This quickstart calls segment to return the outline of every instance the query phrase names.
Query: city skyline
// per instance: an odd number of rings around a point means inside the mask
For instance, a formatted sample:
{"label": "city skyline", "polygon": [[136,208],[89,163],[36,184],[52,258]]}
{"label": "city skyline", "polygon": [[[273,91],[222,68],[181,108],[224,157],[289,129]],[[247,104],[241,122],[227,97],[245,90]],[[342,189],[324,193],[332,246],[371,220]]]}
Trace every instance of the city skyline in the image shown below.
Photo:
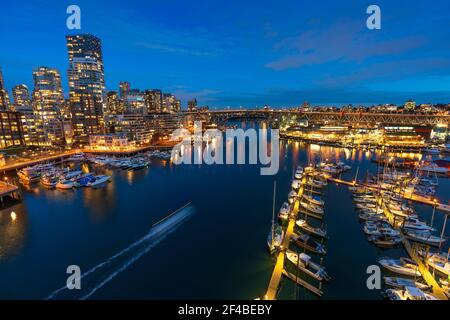
{"label": "city skyline", "polygon": [[[450,100],[448,74],[450,62],[446,55],[448,30],[444,28],[447,14],[443,3],[437,2],[432,5],[379,2],[382,12],[382,29],[371,31],[365,25],[367,4],[327,3],[327,10],[304,1],[284,3],[275,8],[262,5],[256,8],[246,4],[236,4],[232,7],[222,2],[208,4],[200,1],[189,4],[189,13],[183,14],[187,4],[176,2],[169,4],[132,2],[125,6],[115,2],[92,5],[84,1],[79,1],[82,14],[81,30],[75,32],[93,34],[103,40],[106,90],[118,90],[119,81],[129,81],[134,89],[160,88],[182,99],[184,109],[188,99],[197,98],[199,104],[214,107],[239,106],[252,107],[257,105],[294,106],[306,101],[323,105],[401,103],[409,99],[432,103],[445,103]],[[67,54],[64,42],[66,34],[71,34],[65,25],[65,4],[36,3],[32,1],[26,5],[6,3],[5,12],[21,12],[12,20],[6,16],[2,21],[0,27],[16,29],[15,35],[3,34],[7,49],[0,54],[5,82],[9,92],[14,85],[25,84],[31,88],[31,70],[41,64],[61,71],[64,92],[67,97]],[[22,36],[28,36],[27,43],[21,43]],[[294,13],[297,19],[288,19]],[[30,28],[38,23],[40,28]],[[301,9],[308,5],[307,12]]]}

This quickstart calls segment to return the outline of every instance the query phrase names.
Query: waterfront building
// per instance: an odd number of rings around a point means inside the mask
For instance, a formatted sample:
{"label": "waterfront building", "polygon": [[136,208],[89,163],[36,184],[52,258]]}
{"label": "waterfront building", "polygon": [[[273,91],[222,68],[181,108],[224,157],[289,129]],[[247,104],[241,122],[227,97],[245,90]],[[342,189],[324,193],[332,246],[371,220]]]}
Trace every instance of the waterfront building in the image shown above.
{"label": "waterfront building", "polygon": [[189,112],[193,112],[197,110],[197,100],[194,98],[188,101],[188,110]]}
{"label": "waterfront building", "polygon": [[14,102],[13,105],[14,110],[11,111],[19,111],[23,108],[27,109],[31,108],[30,92],[29,91],[28,87],[24,84],[21,84],[14,86],[12,90]]}
{"label": "waterfront building", "polygon": [[69,59],[69,67],[68,71],[69,85],[69,97],[74,136],[77,142],[87,142],[89,134],[98,134],[103,132],[104,89],[105,91],[103,59],[100,39],[90,34],[82,34],[80,35],[72,35],[66,36]]}
{"label": "waterfront building", "polygon": [[145,90],[144,95],[144,100],[145,106],[147,110],[147,113],[161,113],[162,111],[162,94],[161,90],[155,89],[151,90]]}
{"label": "waterfront building", "polygon": [[25,144],[22,125],[21,117],[19,112],[7,111],[0,111],[0,148],[4,148],[12,146],[20,146]]}
{"label": "waterfront building", "polygon": [[127,136],[123,134],[102,134],[98,135],[89,135],[89,147],[91,150],[106,151],[122,151],[129,150],[135,147],[134,143],[129,141]]}
{"label": "waterfront building", "polygon": [[383,139],[384,137],[383,145],[389,147],[415,148],[420,148],[424,146],[425,142],[424,137],[416,132],[417,128],[406,126],[384,126],[384,132]]}
{"label": "waterfront building", "polygon": [[8,92],[5,87],[3,77],[1,67],[0,70],[0,110],[9,110],[9,106],[10,104]]}
{"label": "waterfront building", "polygon": [[105,113],[110,114],[121,114],[125,112],[125,106],[123,101],[121,100],[117,91],[110,91],[107,93],[106,104],[106,108]]}
{"label": "waterfront building", "polygon": [[149,128],[154,131],[155,135],[169,135],[175,130],[180,128],[183,123],[183,117],[179,114],[160,113],[158,114],[155,113],[151,114],[147,114],[144,118]]}
{"label": "waterfront building", "polygon": [[142,114],[145,112],[147,112],[147,108],[145,106],[145,100],[144,93],[137,89],[133,89],[131,90],[130,90],[126,98],[126,110],[129,112],[134,113],[138,113]]}
{"label": "waterfront building", "polygon": [[120,134],[125,135],[128,139],[128,141],[133,142],[137,145],[145,145],[151,142],[154,131],[150,123],[146,120],[142,114],[138,113],[123,113],[125,114],[107,115],[105,117],[105,122],[107,133],[116,134]]}
{"label": "waterfront building", "polygon": [[177,113],[181,111],[181,101],[177,99],[176,98],[175,96],[169,93],[165,93],[163,94],[162,107],[162,112],[165,113]]}
{"label": "waterfront building", "polygon": [[63,91],[62,90],[60,73],[56,69],[42,66],[33,70],[33,75],[34,85],[32,106],[34,115],[34,129],[30,128],[29,134],[36,135],[29,141],[31,144],[42,145],[52,145],[53,142],[57,142],[64,137],[59,137],[55,140],[52,139],[53,135],[51,133],[49,136],[47,131],[50,127],[50,124],[61,120],[64,103]]}

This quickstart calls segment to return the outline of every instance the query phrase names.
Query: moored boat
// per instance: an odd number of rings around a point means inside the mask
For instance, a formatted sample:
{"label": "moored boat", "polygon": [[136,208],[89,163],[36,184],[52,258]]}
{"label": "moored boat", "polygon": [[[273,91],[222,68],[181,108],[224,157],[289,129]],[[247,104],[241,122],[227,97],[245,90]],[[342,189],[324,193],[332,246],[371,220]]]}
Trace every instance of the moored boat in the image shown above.
{"label": "moored boat", "polygon": [[311,226],[306,220],[304,220],[300,219],[296,221],[296,225],[301,229],[313,235],[315,235],[319,237],[325,238],[327,233],[326,230],[325,230],[321,228]]}
{"label": "moored boat", "polygon": [[298,253],[288,250],[286,254],[287,259],[299,269],[308,275],[320,281],[329,281],[331,278],[326,272],[324,268],[312,261],[310,256],[304,253]]}
{"label": "moored boat", "polygon": [[380,265],[381,265],[388,270],[395,273],[402,274],[408,276],[421,276],[421,274],[418,269],[418,265],[413,261],[410,259],[406,258],[394,259],[387,258],[383,258],[378,261]]}

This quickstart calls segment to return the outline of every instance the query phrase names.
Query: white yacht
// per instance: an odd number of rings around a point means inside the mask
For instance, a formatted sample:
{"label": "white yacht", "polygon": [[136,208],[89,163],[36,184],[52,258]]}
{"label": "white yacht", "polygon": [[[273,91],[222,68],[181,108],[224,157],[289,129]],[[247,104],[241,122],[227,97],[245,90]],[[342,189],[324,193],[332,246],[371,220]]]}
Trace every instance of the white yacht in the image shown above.
{"label": "white yacht", "polygon": [[402,274],[408,276],[421,276],[421,274],[418,270],[418,268],[417,264],[413,261],[407,258],[393,259],[387,258],[383,258],[378,261],[380,265],[381,265],[388,270],[393,272],[395,273]]}
{"label": "white yacht", "polygon": [[304,272],[310,276],[320,281],[324,280],[328,281],[332,278],[326,273],[325,269],[316,263],[312,261],[310,256],[304,253],[299,254],[295,252],[288,250],[286,254],[287,259],[296,266],[300,270]]}

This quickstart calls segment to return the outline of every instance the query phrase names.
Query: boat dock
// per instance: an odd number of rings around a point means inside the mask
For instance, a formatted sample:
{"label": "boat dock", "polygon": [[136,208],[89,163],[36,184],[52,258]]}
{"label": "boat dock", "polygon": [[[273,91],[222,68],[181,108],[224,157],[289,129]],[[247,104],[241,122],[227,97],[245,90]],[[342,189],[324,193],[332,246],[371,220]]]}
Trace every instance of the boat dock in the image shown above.
{"label": "boat dock", "polygon": [[[432,206],[435,206],[437,210],[443,211],[445,214],[450,215],[450,205],[445,204],[435,201],[431,198],[412,193],[406,193],[404,194],[400,194],[404,199]],[[362,187],[367,188],[373,190],[387,190],[387,189],[379,187],[375,185],[344,180],[328,176],[327,179],[329,181],[350,186]]]}
{"label": "boat dock", "polygon": [[20,194],[18,186],[11,184],[6,182],[0,181],[0,202],[3,207],[4,201],[4,197],[8,197],[19,200],[21,199],[21,194]]}
{"label": "boat dock", "polygon": [[433,295],[440,299],[445,300],[449,299],[443,290],[429,270],[427,266],[417,254],[413,247],[411,246],[410,242],[406,239],[402,233],[401,234],[402,242],[408,254],[418,265],[418,269],[427,284],[432,290]]}
{"label": "boat dock", "polygon": [[297,198],[290,216],[288,226],[282,244],[282,248],[278,254],[275,266],[273,270],[272,274],[267,291],[264,297],[265,300],[275,300],[278,292],[280,283],[283,275],[285,273],[284,268],[285,255],[286,251],[289,246],[290,241],[293,234],[297,216],[299,211],[300,203],[300,199],[303,194],[304,186],[306,182],[305,176],[302,180],[302,184],[299,190]]}
{"label": "boat dock", "polygon": [[320,297],[323,295],[323,291],[297,276],[292,273],[285,270],[283,270],[283,275],[293,281],[299,285],[304,287],[315,294]]}

